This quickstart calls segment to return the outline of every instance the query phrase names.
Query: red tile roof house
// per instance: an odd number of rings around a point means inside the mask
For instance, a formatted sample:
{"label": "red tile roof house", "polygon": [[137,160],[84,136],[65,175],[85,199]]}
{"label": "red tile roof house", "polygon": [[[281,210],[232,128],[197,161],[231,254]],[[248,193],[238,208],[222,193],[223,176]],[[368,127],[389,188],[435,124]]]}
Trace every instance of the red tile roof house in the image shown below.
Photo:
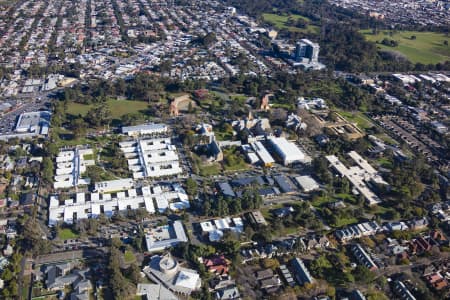
{"label": "red tile roof house", "polygon": [[229,269],[230,261],[226,259],[223,255],[219,255],[221,256],[216,256],[211,258],[205,259],[204,259],[203,263],[207,268],[209,272],[219,275],[224,275],[228,274]]}
{"label": "red tile roof house", "polygon": [[448,285],[448,283],[446,279],[444,279],[440,281],[434,283],[433,286],[436,290],[440,290],[446,288]]}
{"label": "red tile roof house", "polygon": [[440,290],[448,286],[448,282],[447,281],[439,272],[435,272],[425,277],[425,278],[430,286],[437,290]]}

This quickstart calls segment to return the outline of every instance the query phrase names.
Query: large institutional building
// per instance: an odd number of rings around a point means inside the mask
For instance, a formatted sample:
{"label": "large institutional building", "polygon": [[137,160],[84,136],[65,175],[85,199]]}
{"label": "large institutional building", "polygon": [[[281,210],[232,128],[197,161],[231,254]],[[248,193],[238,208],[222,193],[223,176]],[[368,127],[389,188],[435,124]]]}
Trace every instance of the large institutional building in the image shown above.
{"label": "large institutional building", "polygon": [[167,185],[145,186],[138,188],[133,188],[112,193],[101,193],[97,192],[89,193],[76,193],[74,197],[61,203],[57,194],[50,197],[49,214],[49,225],[53,226],[60,222],[71,224],[79,219],[96,218],[100,215],[103,214],[109,217],[118,212],[123,211],[144,208],[150,213],[155,213],[156,207],[159,212],[164,212],[169,208],[173,210],[185,209],[189,207],[188,196],[182,187],[178,184]]}
{"label": "large institutional building", "polygon": [[326,158],[333,168],[342,176],[347,178],[358,192],[364,196],[370,206],[381,202],[381,200],[371,189],[372,186],[388,186],[388,184],[369,163],[356,152],[351,150],[348,154],[357,165],[348,168],[334,155],[326,156]]}
{"label": "large institutional building", "polygon": [[64,150],[60,152],[56,158],[56,173],[54,179],[54,189],[75,187],[79,185],[86,185],[90,184],[90,179],[82,177],[82,174],[86,172],[87,167],[95,164],[93,157],[94,153],[92,149],[88,148],[81,149],[77,148],[71,150]]}
{"label": "large institutional building", "polygon": [[133,172],[133,178],[135,179],[151,177],[159,177],[176,175],[182,173],[182,169],[179,163],[179,158],[175,147],[171,142],[171,138],[152,138],[150,139],[140,139],[122,142],[120,144],[121,150],[123,151],[128,162],[129,169]]}
{"label": "large institutional building", "polygon": [[300,41],[296,43],[296,46],[294,56],[295,61],[300,62],[305,60],[310,63],[317,63],[319,54],[320,47],[318,43],[314,43],[307,39],[301,39]]}
{"label": "large institutional building", "polygon": [[282,137],[270,137],[268,141],[279,158],[284,165],[289,165],[293,163],[304,162],[305,160],[305,155],[298,147],[295,143],[289,141]]}

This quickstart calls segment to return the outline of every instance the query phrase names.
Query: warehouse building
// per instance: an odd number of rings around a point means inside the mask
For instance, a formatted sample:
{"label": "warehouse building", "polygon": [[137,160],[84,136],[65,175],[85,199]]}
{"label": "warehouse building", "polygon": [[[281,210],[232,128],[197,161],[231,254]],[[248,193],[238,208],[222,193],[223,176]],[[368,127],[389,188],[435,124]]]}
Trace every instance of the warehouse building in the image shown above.
{"label": "warehouse building", "polygon": [[273,176],[273,178],[274,180],[280,188],[281,192],[289,194],[289,193],[293,193],[297,190],[295,190],[291,181],[289,178],[283,175],[277,175]]}
{"label": "warehouse building", "polygon": [[14,128],[14,132],[2,135],[0,135],[0,140],[8,140],[12,138],[31,138],[37,136],[47,136],[49,131],[51,116],[51,112],[47,111],[38,111],[34,112],[26,112],[21,114],[18,119]]}
{"label": "warehouse building", "polygon": [[282,164],[286,166],[294,163],[305,162],[305,155],[298,147],[295,143],[289,141],[282,137],[269,137],[269,142],[277,156],[280,160]]}
{"label": "warehouse building", "polygon": [[40,134],[44,135],[48,133],[48,128],[50,123],[51,113],[48,111],[38,111],[36,112],[30,112],[22,113],[19,117],[16,126],[15,131],[18,133],[29,133]]}

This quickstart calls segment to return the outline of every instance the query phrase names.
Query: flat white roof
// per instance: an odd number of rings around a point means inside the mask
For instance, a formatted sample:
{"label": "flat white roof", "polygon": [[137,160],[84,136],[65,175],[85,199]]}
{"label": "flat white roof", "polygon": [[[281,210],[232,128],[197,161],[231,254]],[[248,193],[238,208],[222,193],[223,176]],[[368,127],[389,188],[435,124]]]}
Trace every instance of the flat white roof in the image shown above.
{"label": "flat white roof", "polygon": [[261,142],[257,141],[257,142],[251,144],[252,147],[261,160],[264,164],[270,164],[275,162],[273,158],[266,149]]}
{"label": "flat white roof", "polygon": [[122,179],[106,181],[98,182],[95,185],[95,191],[100,192],[109,192],[123,190],[132,188],[134,184],[133,180],[130,178],[126,178],[128,179]]}
{"label": "flat white roof", "polygon": [[[150,213],[155,213],[154,199],[160,212],[164,212],[170,203],[183,203],[187,197],[184,191],[176,191],[158,188],[151,189],[148,185],[137,189],[130,189],[115,193],[90,193],[92,194],[78,193],[74,202],[74,199],[68,199],[64,201],[64,204],[60,204],[57,196],[50,197],[49,218],[49,225],[54,225],[61,220],[68,223],[73,223],[74,213],[78,219],[91,218],[95,218],[102,214],[109,216],[113,215],[117,210],[120,211],[131,209],[145,208]],[[179,209],[184,208],[188,206],[179,205]],[[181,238],[184,239],[187,237],[180,234]],[[174,230],[178,230],[177,225]]]}
{"label": "flat white roof", "polygon": [[276,151],[281,157],[286,165],[287,164],[294,162],[299,162],[304,160],[305,159],[305,155],[298,147],[295,143],[289,141],[282,137],[273,137],[269,138],[269,140],[274,147]]}
{"label": "flat white roof", "polygon": [[122,133],[126,134],[131,133],[137,133],[135,132],[142,133],[147,133],[145,132],[151,133],[155,133],[162,132],[160,133],[167,131],[167,125],[163,124],[157,124],[153,123],[151,124],[145,124],[133,126],[128,126],[122,127]]}
{"label": "flat white roof", "polygon": [[314,190],[319,188],[319,184],[310,176],[299,176],[295,178],[296,181],[304,191],[309,191]]}
{"label": "flat white roof", "polygon": [[377,174],[377,171],[363,158],[355,151],[350,151],[348,154],[359,166],[371,175],[373,175]]}
{"label": "flat white roof", "polygon": [[349,168],[342,164],[336,156],[335,155],[326,156],[326,158],[332,165],[341,175],[346,177],[351,182],[358,192],[362,194],[368,201],[370,205],[380,203],[381,201],[378,196],[369,189],[365,182],[366,178],[371,178],[371,176],[367,177],[365,175],[365,171],[358,166],[354,166]]}
{"label": "flat white roof", "polygon": [[153,138],[151,139],[140,139],[133,141],[122,142],[119,144],[128,161],[128,167],[133,173],[133,178],[135,179],[149,177],[171,176],[179,174],[183,171],[179,163],[179,157],[175,146],[171,144],[170,138]]}
{"label": "flat white roof", "polygon": [[182,269],[178,274],[175,283],[176,286],[179,286],[184,287],[193,290],[197,289],[200,278],[198,273],[192,270]]}

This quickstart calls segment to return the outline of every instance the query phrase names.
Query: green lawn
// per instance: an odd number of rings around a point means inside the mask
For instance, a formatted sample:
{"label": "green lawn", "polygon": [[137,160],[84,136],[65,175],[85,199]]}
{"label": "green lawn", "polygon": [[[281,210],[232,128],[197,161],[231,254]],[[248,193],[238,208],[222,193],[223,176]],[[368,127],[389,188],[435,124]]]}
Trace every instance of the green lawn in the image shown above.
{"label": "green lawn", "polygon": [[372,123],[365,115],[360,112],[358,112],[340,111],[339,113],[344,117],[350,122],[355,123],[357,124],[359,128],[364,129],[368,129],[374,126],[373,125]]}
{"label": "green lawn", "polygon": [[[145,111],[148,107],[148,103],[143,101],[119,100],[114,100],[112,99],[107,101],[108,106],[110,109],[112,118],[115,119],[119,118],[127,114],[141,113]],[[74,115],[80,115],[85,116],[91,108],[95,106],[92,104],[88,105],[72,102],[68,104],[68,113]]]}
{"label": "green lawn", "polygon": [[317,196],[319,197],[314,197],[312,202],[311,203],[314,207],[320,209],[323,205],[337,201],[336,200],[336,199],[332,197],[327,197],[329,198],[322,196]]}
{"label": "green lawn", "polygon": [[83,159],[86,160],[94,160],[95,158],[94,154],[87,154],[83,156]]}
{"label": "green lawn", "polygon": [[334,227],[339,228],[352,224],[358,223],[359,220],[353,217],[350,217],[346,218],[338,218],[336,224],[334,224]]}
{"label": "green lawn", "polygon": [[381,167],[391,169],[393,168],[393,164],[392,163],[388,158],[382,157],[380,158],[378,158],[377,161]]}
{"label": "green lawn", "polygon": [[390,144],[391,145],[398,145],[399,143],[393,139],[388,135],[384,133],[375,135],[376,137],[380,139],[386,143]]}
{"label": "green lawn", "polygon": [[315,33],[319,32],[319,27],[317,26],[308,24],[305,28],[298,28],[294,26],[290,26],[287,21],[290,18],[294,20],[302,19],[308,23],[310,23],[310,19],[301,15],[299,15],[293,14],[289,16],[287,15],[281,15],[269,13],[264,13],[263,16],[264,21],[268,22],[274,26],[278,29],[282,29],[287,30],[293,32],[310,32]]}
{"label": "green lawn", "polygon": [[78,238],[80,236],[74,232],[70,229],[68,228],[64,228],[66,229],[59,229],[58,231],[58,235],[59,239],[63,240],[74,239]]}
{"label": "green lawn", "polygon": [[223,150],[224,156],[223,167],[225,171],[232,171],[245,170],[249,168],[249,166],[245,161],[242,154],[239,151],[236,147],[231,147],[231,148]]}
{"label": "green lawn", "polygon": [[192,161],[193,163],[196,167],[198,169],[198,175],[206,177],[212,176],[220,174],[220,173],[222,169],[221,164],[217,162],[207,163],[203,163],[200,157],[194,153],[192,153]]}
{"label": "green lawn", "polygon": [[216,163],[212,163],[209,165],[199,165],[199,172],[201,176],[203,176],[207,177],[216,175],[220,174],[221,170],[221,168],[220,164]]}
{"label": "green lawn", "polygon": [[[430,32],[406,31],[398,31],[391,36],[387,30],[379,32],[377,35],[373,35],[371,30],[362,30],[361,32],[369,41],[378,42],[378,47],[383,50],[397,51],[403,54],[413,63],[434,64],[450,60],[450,46],[443,45],[445,40],[450,41],[450,37],[446,37],[445,34]],[[382,45],[381,42],[385,38],[397,41],[399,46],[393,47]],[[412,36],[416,36],[416,39],[411,39]]]}
{"label": "green lawn", "polygon": [[274,108],[283,108],[289,110],[294,110],[294,105],[290,104],[282,103],[275,103],[271,104],[271,107]]}
{"label": "green lawn", "polygon": [[231,131],[230,133],[229,131],[227,132],[219,131],[219,128],[218,130],[214,132],[216,137],[218,141],[222,141],[231,140],[233,137],[233,132]]}
{"label": "green lawn", "polygon": [[124,254],[124,257],[125,263],[130,264],[128,263],[133,263],[135,260],[136,259],[132,251],[128,250],[126,250]]}

